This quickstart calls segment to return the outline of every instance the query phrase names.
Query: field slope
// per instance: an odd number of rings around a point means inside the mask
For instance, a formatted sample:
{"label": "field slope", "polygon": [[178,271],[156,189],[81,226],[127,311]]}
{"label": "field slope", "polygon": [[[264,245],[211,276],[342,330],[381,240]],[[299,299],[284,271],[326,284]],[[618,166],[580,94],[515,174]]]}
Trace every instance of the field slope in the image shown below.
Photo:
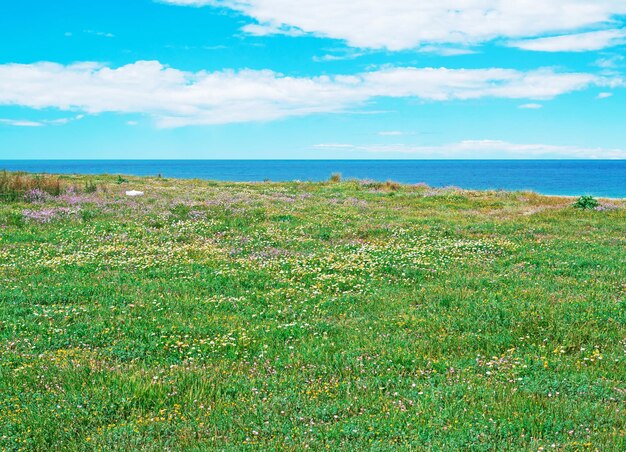
{"label": "field slope", "polygon": [[[37,190],[0,202],[0,450],[152,450],[315,449],[386,450],[396,447],[432,450],[626,450],[626,209],[621,201],[605,201],[601,209],[585,211],[573,208],[571,199],[543,197],[530,193],[478,192],[362,182],[240,184],[143,178],[65,176],[61,181],[61,194],[53,197]],[[124,196],[131,188],[146,192],[141,198]]]}

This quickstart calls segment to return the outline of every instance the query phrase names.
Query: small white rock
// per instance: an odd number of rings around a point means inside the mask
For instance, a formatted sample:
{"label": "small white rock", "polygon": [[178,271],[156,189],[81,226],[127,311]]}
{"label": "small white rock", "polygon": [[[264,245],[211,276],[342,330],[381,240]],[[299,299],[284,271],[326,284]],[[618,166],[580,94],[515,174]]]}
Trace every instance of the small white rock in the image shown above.
{"label": "small white rock", "polygon": [[144,196],[144,192],[140,191],[132,190],[130,191],[126,191],[126,195],[130,197]]}

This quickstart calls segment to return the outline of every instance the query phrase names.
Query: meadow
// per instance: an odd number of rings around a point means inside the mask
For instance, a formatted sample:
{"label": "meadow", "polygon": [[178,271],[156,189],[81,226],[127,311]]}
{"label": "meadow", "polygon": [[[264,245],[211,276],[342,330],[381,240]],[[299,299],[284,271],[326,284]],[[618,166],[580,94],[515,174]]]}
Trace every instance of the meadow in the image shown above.
{"label": "meadow", "polygon": [[[596,208],[575,209],[572,199],[542,196],[528,192],[474,191],[335,179],[320,183],[235,183],[112,176],[70,176],[39,178],[6,174],[0,178],[0,450],[391,450],[626,450],[626,202],[602,199]],[[145,196],[128,198],[126,190],[143,190]]]}

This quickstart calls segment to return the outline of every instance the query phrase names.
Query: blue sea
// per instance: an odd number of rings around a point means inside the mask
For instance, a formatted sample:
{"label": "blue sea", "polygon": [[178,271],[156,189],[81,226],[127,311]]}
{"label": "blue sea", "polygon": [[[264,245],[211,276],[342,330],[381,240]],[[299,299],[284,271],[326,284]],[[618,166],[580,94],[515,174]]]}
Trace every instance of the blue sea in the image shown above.
{"label": "blue sea", "polygon": [[0,169],[19,170],[36,173],[154,175],[177,178],[192,178],[227,181],[318,181],[327,180],[332,173],[341,173],[344,178],[367,179],[381,181],[390,180],[403,183],[425,183],[433,187],[454,186],[471,189],[531,190],[542,194],[576,196],[586,194],[601,197],[626,198],[626,160],[46,160],[0,160]]}

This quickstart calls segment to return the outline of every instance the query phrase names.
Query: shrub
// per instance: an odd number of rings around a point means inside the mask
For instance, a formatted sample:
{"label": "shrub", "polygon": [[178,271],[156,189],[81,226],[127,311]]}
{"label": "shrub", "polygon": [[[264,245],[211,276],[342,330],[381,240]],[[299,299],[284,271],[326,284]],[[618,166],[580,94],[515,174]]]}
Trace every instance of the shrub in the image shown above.
{"label": "shrub", "polygon": [[35,202],[46,195],[57,196],[61,193],[61,184],[59,178],[55,176],[41,175],[31,175],[21,172],[11,173],[4,171],[0,173],[0,201],[12,202],[26,199],[26,200]]}
{"label": "shrub", "polygon": [[342,175],[339,173],[333,173],[330,178],[330,182],[336,183],[341,182],[342,178]]}
{"label": "shrub", "polygon": [[386,189],[393,191],[396,191],[400,189],[401,187],[401,185],[399,183],[391,181],[387,181],[385,184]]}
{"label": "shrub", "polygon": [[584,210],[589,210],[594,209],[599,206],[599,203],[594,197],[590,196],[581,196],[573,205],[573,207]]}
{"label": "shrub", "polygon": [[86,193],[94,193],[97,191],[97,187],[96,183],[92,180],[89,180],[85,182],[84,191]]}

